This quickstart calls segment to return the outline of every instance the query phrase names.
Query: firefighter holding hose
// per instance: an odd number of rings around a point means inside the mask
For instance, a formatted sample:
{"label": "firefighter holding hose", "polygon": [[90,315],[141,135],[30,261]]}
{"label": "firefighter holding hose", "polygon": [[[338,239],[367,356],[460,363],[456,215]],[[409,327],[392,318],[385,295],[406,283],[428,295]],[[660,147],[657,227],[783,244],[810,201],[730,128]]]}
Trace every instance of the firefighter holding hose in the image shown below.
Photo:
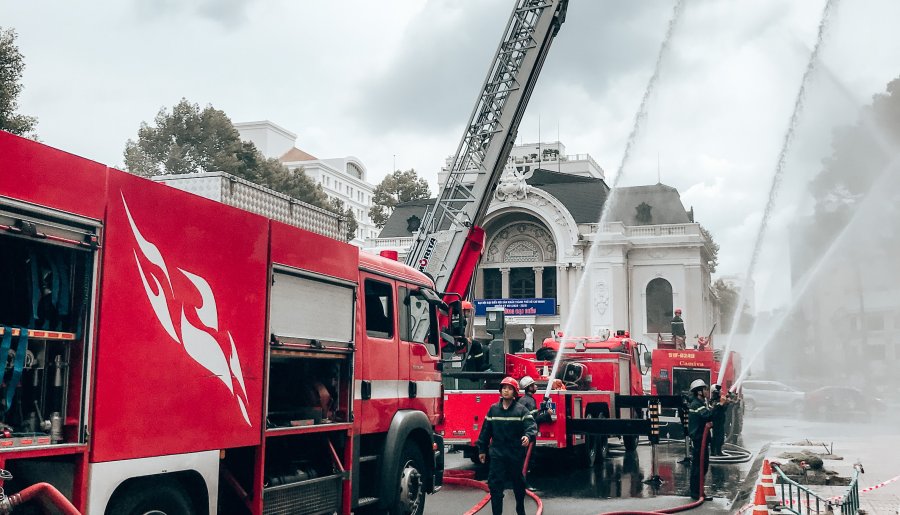
{"label": "firefighter holding hose", "polygon": [[491,459],[488,480],[493,515],[503,515],[503,492],[506,481],[511,481],[516,502],[516,515],[525,515],[524,502],[526,486],[523,470],[527,448],[535,440],[537,433],[537,426],[528,408],[518,400],[519,394],[519,384],[513,377],[506,377],[501,382],[500,389],[501,399],[490,407],[485,417],[477,443],[479,450],[479,460],[485,464],[489,449]]}
{"label": "firefighter holding hose", "polygon": [[[689,435],[692,442],[692,456],[690,480],[690,494],[692,499],[699,500],[702,494],[700,487],[701,473],[704,478],[709,468],[709,450],[710,438],[706,439],[706,446],[703,450],[703,436],[706,424],[713,421],[717,415],[725,410],[730,400],[727,396],[721,396],[719,402],[711,404],[708,400],[708,385],[701,379],[696,379],[690,385],[691,398],[689,406],[688,425]],[[703,455],[703,461],[701,464],[701,450]]]}

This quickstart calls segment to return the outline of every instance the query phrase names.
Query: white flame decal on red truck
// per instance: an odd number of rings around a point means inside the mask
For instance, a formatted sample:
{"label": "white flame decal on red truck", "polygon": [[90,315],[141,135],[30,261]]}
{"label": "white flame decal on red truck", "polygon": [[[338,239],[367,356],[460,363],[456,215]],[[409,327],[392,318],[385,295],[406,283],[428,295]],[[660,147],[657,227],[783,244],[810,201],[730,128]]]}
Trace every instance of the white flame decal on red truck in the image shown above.
{"label": "white flame decal on red truck", "polygon": [[[187,307],[182,301],[180,306],[175,306],[174,312],[179,315],[180,337],[173,321],[171,304],[177,302],[168,269],[161,253],[155,245],[145,239],[139,230],[122,195],[124,208],[138,247],[134,252],[136,262],[147,297],[157,318],[168,335],[183,347],[188,356],[220,379],[236,399],[242,415],[247,424],[252,426],[247,411],[247,395],[238,354],[230,331],[226,331],[230,346],[230,358],[227,358],[215,336],[218,331],[218,320],[215,296],[208,282],[202,277],[180,268],[178,269],[199,293],[201,300],[200,306],[195,308]],[[140,256],[160,268],[167,284],[165,289],[155,275],[146,272],[142,266]],[[204,327],[199,327],[192,324],[186,315],[185,308],[192,309]],[[235,381],[239,388],[239,392],[235,391]],[[171,292],[171,299],[165,292]],[[155,287],[150,286],[151,279]]]}

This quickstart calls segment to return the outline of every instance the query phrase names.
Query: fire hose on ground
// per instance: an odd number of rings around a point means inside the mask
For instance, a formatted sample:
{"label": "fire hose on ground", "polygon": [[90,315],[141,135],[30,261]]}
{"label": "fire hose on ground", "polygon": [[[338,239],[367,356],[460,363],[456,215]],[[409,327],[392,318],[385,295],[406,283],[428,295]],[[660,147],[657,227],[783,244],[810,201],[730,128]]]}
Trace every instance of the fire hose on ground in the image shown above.
{"label": "fire hose on ground", "polygon": [[[600,515],[652,515],[677,513],[689,510],[700,506],[705,502],[704,487],[705,474],[701,473],[699,480],[700,499],[684,505],[655,511],[624,511],[606,512]],[[734,444],[725,444],[728,448],[723,447],[724,456],[710,457],[719,459],[710,459],[710,463],[739,463],[749,460],[750,452]],[[475,488],[489,492],[489,487],[485,482],[476,480],[470,477],[462,477],[449,475],[444,477],[444,484]],[[473,515],[485,507],[490,500],[489,493],[467,511],[463,515]],[[712,424],[707,422],[702,438],[700,456],[701,463],[706,457],[706,444]],[[536,502],[537,506],[536,515],[542,515],[543,505],[541,499],[532,491],[526,489],[526,494]],[[528,448],[522,472],[523,476],[526,474],[531,454],[534,444],[532,443]]]}

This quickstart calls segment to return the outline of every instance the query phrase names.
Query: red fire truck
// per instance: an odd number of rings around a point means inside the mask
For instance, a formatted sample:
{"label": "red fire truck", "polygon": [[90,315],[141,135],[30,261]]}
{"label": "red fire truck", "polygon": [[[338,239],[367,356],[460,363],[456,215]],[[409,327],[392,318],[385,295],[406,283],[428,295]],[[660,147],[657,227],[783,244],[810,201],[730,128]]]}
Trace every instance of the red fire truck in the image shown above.
{"label": "red fire truck", "polygon": [[[446,444],[463,451],[466,457],[477,460],[476,441],[479,435],[482,419],[490,405],[497,401],[497,388],[500,378],[510,376],[519,379],[527,375],[536,380],[540,391],[545,391],[549,382],[551,386],[549,395],[537,395],[538,405],[546,400],[556,407],[556,415],[552,421],[540,424],[536,444],[538,448],[567,450],[580,464],[592,465],[606,457],[608,437],[613,436],[621,437],[626,450],[635,450],[640,435],[650,434],[650,422],[643,414],[651,399],[643,396],[640,351],[643,346],[632,339],[626,331],[618,331],[615,335],[604,337],[564,338],[560,340],[548,338],[537,352],[504,353],[502,366],[492,365],[491,370],[504,369],[498,372],[445,372],[444,424],[437,426],[444,436]],[[553,375],[555,355],[563,348],[557,373]],[[491,346],[503,345],[502,339],[495,339]]]}
{"label": "red fire truck", "polygon": [[[728,361],[723,372],[722,367],[723,352],[712,347],[712,333],[708,337],[700,339],[697,348],[690,349],[672,339],[658,338],[657,348],[652,351],[651,364],[651,395],[688,395],[691,382],[697,379],[703,379],[706,384],[721,386],[721,394],[727,394],[736,380],[735,370],[740,370],[740,354],[730,350]],[[743,422],[743,402],[735,402],[729,405],[726,417],[726,433],[731,441],[742,433]],[[670,411],[663,411],[661,419],[661,432],[673,438],[683,438],[683,423]],[[740,395],[738,391],[736,400],[740,401]]]}
{"label": "red fire truck", "polygon": [[395,513],[423,513],[426,494],[441,486],[444,441],[432,430],[443,412],[437,314],[444,305],[427,275],[392,260],[363,253],[354,246],[107,167],[0,130],[0,354],[8,356],[0,398],[0,467],[12,473],[3,486],[9,493],[49,481],[82,512],[98,514],[163,513],[344,513],[370,506]]}

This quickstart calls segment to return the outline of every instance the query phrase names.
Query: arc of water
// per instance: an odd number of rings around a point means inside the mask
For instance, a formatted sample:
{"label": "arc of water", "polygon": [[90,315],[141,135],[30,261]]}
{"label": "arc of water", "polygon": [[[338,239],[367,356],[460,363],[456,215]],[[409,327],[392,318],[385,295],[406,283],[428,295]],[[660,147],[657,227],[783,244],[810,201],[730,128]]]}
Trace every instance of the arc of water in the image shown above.
{"label": "arc of water", "polygon": [[796,96],[793,110],[778,158],[766,205],[757,234],[754,247],[735,309],[732,318],[724,355],[717,379],[717,384],[721,385],[724,378],[723,372],[726,368],[730,359],[730,352],[734,335],[736,331],[746,302],[745,295],[748,290],[752,275],[755,271],[761,248],[781,185],[787,156],[794,138],[795,132],[802,112],[808,84],[817,66],[819,54],[822,48],[824,39],[829,27],[832,11],[839,0],[826,0],[818,29],[816,42],[811,53]]}
{"label": "arc of water", "polygon": [[[629,161],[633,147],[643,127],[647,114],[648,105],[652,94],[659,80],[660,72],[664,59],[669,54],[669,46],[683,13],[685,0],[677,0],[670,19],[665,36],[659,50],[655,64],[654,70],[649,80],[638,110],[635,116],[633,126],[628,138],[624,152],[610,191],[602,210],[598,223],[597,232],[586,258],[586,265],[591,263],[607,219],[615,200],[616,189],[624,173],[625,168]],[[575,290],[574,300],[571,304],[576,305],[583,294],[584,285],[588,282],[589,270],[585,266],[585,270]],[[554,363],[550,377],[555,377],[558,372],[565,345],[561,342]],[[563,326],[564,339],[569,334],[574,317],[575,310],[570,308]],[[546,396],[550,393],[552,380],[547,383]]]}
{"label": "arc of water", "polygon": [[749,360],[742,365],[742,369],[732,388],[734,391],[743,381],[749,372],[750,366],[760,355],[772,340],[789,316],[809,287],[824,269],[824,265],[832,258],[848,235],[858,234],[860,224],[879,207],[884,206],[874,198],[881,194],[894,194],[896,188],[888,185],[889,181],[897,179],[896,174],[900,165],[900,155],[895,155],[894,159],[881,171],[878,179],[874,181],[868,192],[860,202],[857,210],[826,251],[820,255],[801,277],[797,287],[793,290],[789,307],[781,313],[769,327],[765,335]]}

